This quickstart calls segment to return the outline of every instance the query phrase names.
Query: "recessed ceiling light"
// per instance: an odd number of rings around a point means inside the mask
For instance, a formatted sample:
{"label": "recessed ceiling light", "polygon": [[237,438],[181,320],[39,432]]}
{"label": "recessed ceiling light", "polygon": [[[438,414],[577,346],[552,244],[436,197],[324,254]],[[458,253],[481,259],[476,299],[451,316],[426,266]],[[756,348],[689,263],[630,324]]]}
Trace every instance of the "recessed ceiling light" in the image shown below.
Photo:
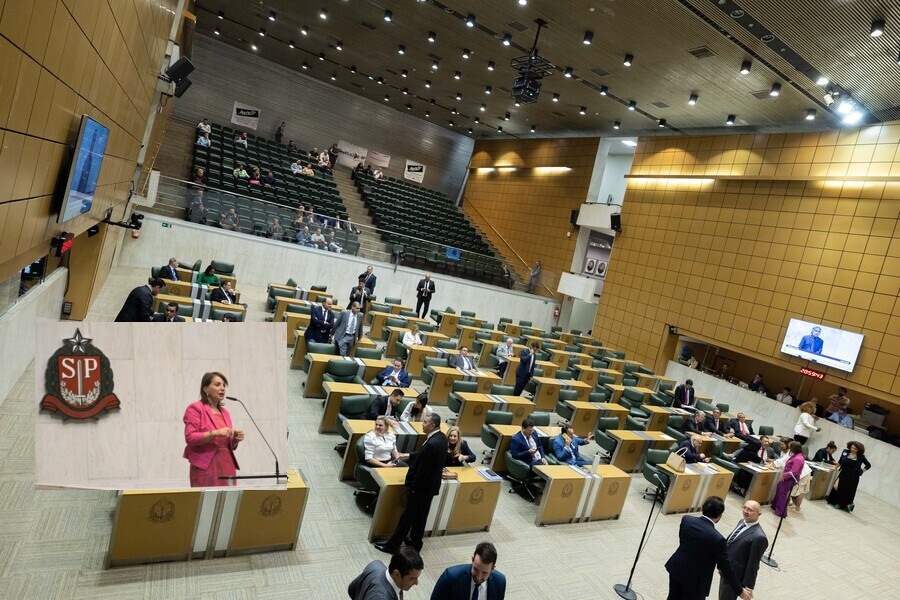
{"label": "recessed ceiling light", "polygon": [[256,51],[258,48],[256,44],[257,43],[251,43],[251,49],[254,51]]}
{"label": "recessed ceiling light", "polygon": [[320,53],[318,56],[318,58],[320,61],[324,61],[325,59],[325,55],[324,53]]}
{"label": "recessed ceiling light", "polygon": [[480,118],[475,116],[474,121],[476,124],[480,123]]}
{"label": "recessed ceiling light", "polygon": [[454,75],[454,79],[458,80],[461,79],[461,72],[459,71],[455,71]]}
{"label": "recessed ceiling light", "polygon": [[320,19],[325,20],[327,19],[328,13],[326,9],[322,8],[320,11],[319,15]]}
{"label": "recessed ceiling light", "polygon": [[582,108],[581,106],[579,112],[581,115],[585,115],[587,110],[586,107],[582,106]]}
{"label": "recessed ceiling light", "polygon": [[815,120],[816,116],[816,109],[808,109],[806,113],[806,117],[805,118],[810,121]]}
{"label": "recessed ceiling light", "polygon": [[225,18],[225,14],[224,11],[218,11],[218,18],[221,20]]}
{"label": "recessed ceiling light", "polygon": [[697,104],[698,99],[698,95],[696,94],[691,94],[688,101],[688,104],[692,106]]}
{"label": "recessed ceiling light", "polygon": [[560,94],[558,93],[554,93],[552,97],[552,101],[554,102],[558,102],[560,98]]}
{"label": "recessed ceiling light", "polygon": [[498,126],[497,129],[498,132],[502,132],[503,130],[502,126]]}
{"label": "recessed ceiling light", "polygon": [[385,10],[384,15],[384,20],[388,22],[392,22],[392,11],[390,10]]}
{"label": "recessed ceiling light", "polygon": [[751,69],[753,63],[749,60],[744,60],[741,65],[740,72],[741,74],[745,75],[749,73]]}
{"label": "recessed ceiling light", "polygon": [[471,128],[468,129],[468,134],[473,134],[473,129]]}
{"label": "recessed ceiling light", "polygon": [[[214,30],[215,35],[221,35],[221,28],[218,26],[216,26]],[[292,45],[291,47],[293,47]]]}
{"label": "recessed ceiling light", "polygon": [[456,98],[458,101],[463,99],[462,98],[463,96],[461,92],[457,92],[456,97]]}
{"label": "recessed ceiling light", "polygon": [[571,67],[566,67],[564,71],[564,76],[570,79],[573,75],[573,68]]}
{"label": "recessed ceiling light", "polygon": [[332,73],[331,75],[331,79],[332,81],[336,81],[337,77],[336,78],[336,73]]}
{"label": "recessed ceiling light", "polygon": [[409,92],[408,88],[403,88],[402,92],[404,95],[408,95],[409,93]]}
{"label": "recessed ceiling light", "polygon": [[525,6],[527,4],[527,0],[518,0],[519,5]]}
{"label": "recessed ceiling light", "polygon": [[770,96],[771,96],[775,97],[780,95],[781,88],[781,84],[779,83],[774,83],[770,91]]}
{"label": "recessed ceiling light", "polygon": [[493,61],[489,61],[488,64],[487,68],[489,71],[493,71],[495,67],[495,62]]}
{"label": "recessed ceiling light", "polygon": [[628,105],[628,110],[635,111],[636,109],[636,102],[634,101],[630,101]]}
{"label": "recessed ceiling light", "polygon": [[660,119],[658,122],[658,126],[661,128],[665,128],[667,125],[667,120],[665,119]]}
{"label": "recessed ceiling light", "polygon": [[625,59],[624,57],[623,65],[628,67],[632,66],[634,59],[633,55],[629,54],[626,54]]}
{"label": "recessed ceiling light", "polygon": [[536,132],[536,125],[532,125],[530,129],[531,134]]}
{"label": "recessed ceiling light", "polygon": [[258,35],[263,38],[266,34],[266,30],[264,28],[260,28],[258,31]]}
{"label": "recessed ceiling light", "polygon": [[436,103],[435,98],[434,100],[433,98],[429,100],[430,105],[434,106]]}
{"label": "recessed ceiling light", "polygon": [[406,104],[406,109],[409,110],[413,109],[412,108],[412,105],[409,103]]}
{"label": "recessed ceiling light", "polygon": [[506,112],[503,120],[505,121],[509,121],[510,119],[510,113]]}
{"label": "recessed ceiling light", "polygon": [[426,88],[430,88],[432,84],[431,80],[426,80],[425,82],[425,86]]}
{"label": "recessed ceiling light", "polygon": [[466,23],[467,27],[474,27],[476,23],[476,19],[475,15],[470,13],[467,17],[466,19]]}
{"label": "recessed ceiling light", "polygon": [[407,69],[403,69],[401,72],[401,77],[405,78],[408,77],[408,71]]}
{"label": "recessed ceiling light", "polygon": [[455,106],[451,109],[451,114],[452,114],[456,115],[458,112]]}
{"label": "recessed ceiling light", "polygon": [[384,101],[387,102],[389,102],[390,98],[389,95],[386,94],[384,97]]}
{"label": "recessed ceiling light", "polygon": [[481,112],[484,112],[486,109],[486,104],[481,104],[480,109]]}
{"label": "recessed ceiling light", "polygon": [[736,119],[736,115],[728,115],[727,119],[726,120],[726,125],[730,125],[728,126],[734,125]]}
{"label": "recessed ceiling light", "polygon": [[637,144],[638,143],[632,140],[622,140],[622,143],[625,145],[632,147],[636,147]]}
{"label": "recessed ceiling light", "polygon": [[351,73],[356,74],[357,72],[357,67],[354,65],[350,67],[350,69]]}
{"label": "recessed ceiling light", "polygon": [[402,55],[404,55],[406,51],[406,49],[405,45],[401,44],[398,47],[398,53]]}
{"label": "recessed ceiling light", "polygon": [[304,25],[305,26],[302,26],[300,30],[301,34],[305,36],[308,35],[309,29],[308,31],[308,27]]}
{"label": "recessed ceiling light", "polygon": [[454,127],[454,121],[452,120],[451,119],[448,123],[449,127]]}
{"label": "recessed ceiling light", "polygon": [[293,40],[290,40],[288,44],[289,46],[289,48],[293,49],[295,48],[295,44]]}
{"label": "recessed ceiling light", "polygon": [[439,67],[439,61],[437,60],[433,60],[432,63],[432,70],[437,70]]}
{"label": "recessed ceiling light", "polygon": [[301,66],[301,68],[305,70],[309,69],[309,67],[308,63],[304,61]]}
{"label": "recessed ceiling light", "polygon": [[601,86],[600,91],[599,90],[600,95],[604,96],[608,95],[608,87],[604,85],[605,86]]}
{"label": "recessed ceiling light", "polygon": [[507,33],[505,33],[502,38],[502,44],[508,47],[511,43],[512,38],[511,34]]}
{"label": "recessed ceiling light", "polygon": [[342,41],[337,41],[335,44],[335,46],[336,50],[341,51],[343,50],[343,45]]}
{"label": "recessed ceiling light", "polygon": [[884,32],[885,27],[885,23],[884,19],[875,19],[872,23],[870,34],[871,37],[877,37],[881,36]]}
{"label": "recessed ceiling light", "polygon": [[593,38],[593,32],[589,31],[586,31],[583,38],[583,44],[587,45],[591,45]]}
{"label": "recessed ceiling light", "polygon": [[485,94],[490,95],[492,92],[492,86],[486,86],[484,92]]}
{"label": "recessed ceiling light", "polygon": [[377,80],[376,79],[378,85],[382,85],[384,84],[384,80],[382,77],[378,77]]}
{"label": "recessed ceiling light", "polygon": [[613,127],[613,129],[618,130],[620,127],[620,123],[619,121],[615,121]]}
{"label": "recessed ceiling light", "polygon": [[428,111],[427,110],[425,114],[426,118],[430,118],[431,114],[431,113],[432,112]]}
{"label": "recessed ceiling light", "polygon": [[828,84],[830,80],[826,77],[822,75],[821,75],[816,79],[816,84],[820,86],[824,86]]}
{"label": "recessed ceiling light", "polygon": [[436,33],[432,31],[429,31],[427,36],[427,40],[433,44],[436,40]]}
{"label": "recessed ceiling light", "polygon": [[270,10],[268,18],[269,20],[274,22],[276,19],[276,14],[274,10]]}
{"label": "recessed ceiling light", "polygon": [[462,55],[463,58],[465,59],[469,59],[471,54],[470,50],[466,49],[464,49]]}
{"label": "recessed ceiling light", "polygon": [[521,105],[522,104],[518,101],[517,100],[514,104],[515,107],[520,107]]}

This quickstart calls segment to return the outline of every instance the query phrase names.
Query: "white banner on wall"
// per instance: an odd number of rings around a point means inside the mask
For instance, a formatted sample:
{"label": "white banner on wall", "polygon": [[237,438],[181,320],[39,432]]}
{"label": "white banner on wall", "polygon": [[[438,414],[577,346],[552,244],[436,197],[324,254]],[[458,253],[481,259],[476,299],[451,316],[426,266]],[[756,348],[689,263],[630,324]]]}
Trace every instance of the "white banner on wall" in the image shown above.
{"label": "white banner on wall", "polygon": [[374,151],[368,151],[368,162],[373,165],[378,167],[385,168],[389,166],[391,156]]}
{"label": "white banner on wall", "polygon": [[339,153],[337,161],[340,164],[348,167],[355,168],[358,163],[366,161],[368,153],[367,149],[348,142],[344,140],[340,140],[338,144]]}
{"label": "white banner on wall", "polygon": [[235,101],[231,121],[230,123],[255,130],[257,129],[260,112],[258,108],[243,104],[239,102]]}
{"label": "white banner on wall", "polygon": [[425,165],[411,161],[407,159],[404,174],[404,178],[410,180],[420,183],[423,181],[425,169],[426,169]]}

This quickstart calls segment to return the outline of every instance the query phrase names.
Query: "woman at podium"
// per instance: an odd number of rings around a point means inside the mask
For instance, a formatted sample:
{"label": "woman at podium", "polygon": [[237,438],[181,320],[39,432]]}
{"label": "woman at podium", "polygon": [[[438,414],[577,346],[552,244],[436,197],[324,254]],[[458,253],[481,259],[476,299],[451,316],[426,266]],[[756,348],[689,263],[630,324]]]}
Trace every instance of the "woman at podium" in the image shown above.
{"label": "woman at podium", "polygon": [[234,480],[222,479],[220,477],[234,477],[239,467],[233,452],[244,438],[243,430],[233,429],[230,414],[223,406],[228,382],[223,374],[216,372],[207,372],[201,379],[200,400],[189,405],[184,414],[186,448],[183,455],[190,463],[190,479],[191,487],[210,487],[235,485]]}

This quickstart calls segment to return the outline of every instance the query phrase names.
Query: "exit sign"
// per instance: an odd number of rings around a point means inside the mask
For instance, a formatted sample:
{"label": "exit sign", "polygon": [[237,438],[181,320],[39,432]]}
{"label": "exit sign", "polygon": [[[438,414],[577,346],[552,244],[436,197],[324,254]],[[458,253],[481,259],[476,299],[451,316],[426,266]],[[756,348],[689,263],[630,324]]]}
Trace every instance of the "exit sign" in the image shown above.
{"label": "exit sign", "polygon": [[164,222],[161,224],[163,228],[171,228],[173,224]]}
{"label": "exit sign", "polygon": [[809,377],[815,378],[820,380],[824,379],[825,375],[824,373],[804,367],[800,369],[800,373]]}

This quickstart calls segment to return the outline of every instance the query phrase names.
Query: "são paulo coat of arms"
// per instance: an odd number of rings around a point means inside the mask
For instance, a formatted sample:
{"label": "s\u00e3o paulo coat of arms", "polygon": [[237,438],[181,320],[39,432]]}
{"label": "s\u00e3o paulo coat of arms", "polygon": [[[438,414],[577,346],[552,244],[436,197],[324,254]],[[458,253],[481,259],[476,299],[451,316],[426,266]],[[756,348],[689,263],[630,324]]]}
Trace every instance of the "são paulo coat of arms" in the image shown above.
{"label": "s\u00e3o paulo coat of arms", "polygon": [[63,344],[49,359],[45,373],[46,394],[40,404],[40,410],[67,419],[80,419],[97,418],[106,412],[119,410],[120,402],[114,393],[113,372],[107,357],[76,329],[74,337],[63,340]]}

